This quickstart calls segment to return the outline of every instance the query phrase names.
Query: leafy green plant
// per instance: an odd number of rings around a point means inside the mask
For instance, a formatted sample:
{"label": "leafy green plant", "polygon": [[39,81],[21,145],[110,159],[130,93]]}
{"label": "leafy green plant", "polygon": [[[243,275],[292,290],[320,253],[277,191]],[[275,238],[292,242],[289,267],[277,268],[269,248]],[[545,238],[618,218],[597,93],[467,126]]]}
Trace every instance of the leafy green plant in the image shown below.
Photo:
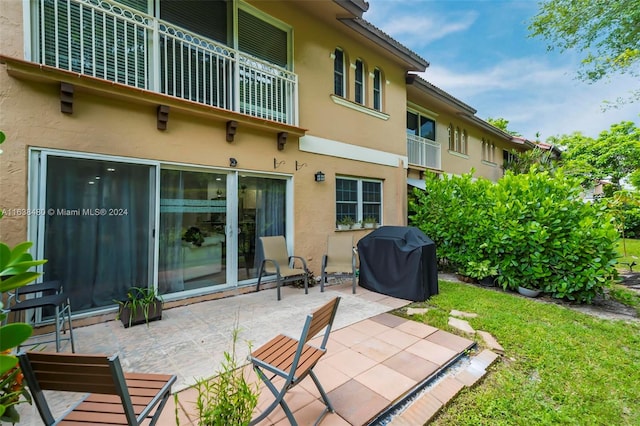
{"label": "leafy green plant", "polygon": [[472,173],[460,176],[426,179],[426,191],[415,190],[411,210],[415,212],[411,217],[412,224],[418,227],[436,243],[438,261],[454,270],[463,270],[472,262],[480,262],[486,260],[500,271],[498,282],[502,287],[515,290],[520,286],[531,289],[539,289],[553,297],[588,302],[603,291],[617,275],[615,267],[617,254],[615,244],[619,237],[612,218],[604,205],[584,203],[580,197],[582,190],[578,179],[565,176],[562,169],[555,170],[553,174],[538,171],[534,166],[529,172],[516,175],[508,171],[495,185],[484,179],[472,180]]}
{"label": "leafy green plant", "polygon": [[342,225],[350,227],[355,223],[354,219],[350,216],[344,216],[338,221],[338,225]]}
{"label": "leafy green plant", "polygon": [[[20,418],[15,406],[20,403],[27,402],[31,403],[31,398],[22,384],[22,374],[18,366],[18,359],[13,353],[14,349],[28,339],[32,333],[32,328],[29,324],[17,322],[0,326],[0,421],[17,423]],[[0,293],[4,294],[26,285],[36,279],[41,273],[29,271],[32,267],[44,264],[47,260],[34,260],[28,251],[32,244],[31,242],[23,242],[12,249],[4,243],[0,243]],[[0,323],[5,321],[7,314],[3,308],[2,299],[0,299]]]}
{"label": "leafy green plant", "polygon": [[254,409],[258,403],[259,389],[257,383],[250,383],[243,372],[243,368],[238,362],[236,356],[236,348],[239,330],[234,328],[233,335],[232,352],[224,351],[224,358],[217,376],[213,378],[199,380],[195,386],[198,393],[196,403],[199,425],[206,426],[249,425]]}
{"label": "leafy green plant", "polygon": [[158,301],[163,302],[162,297],[157,293],[153,287],[132,287],[127,293],[127,298],[123,300],[114,300],[120,307],[115,319],[120,320],[123,310],[127,307],[130,311],[128,322],[130,327],[134,318],[141,312],[148,327],[149,324],[150,314],[150,310]]}
{"label": "leafy green plant", "polygon": [[485,278],[498,275],[498,271],[497,267],[491,265],[490,261],[486,259],[481,261],[469,261],[465,267],[459,272],[463,275],[465,275],[479,281]]}
{"label": "leafy green plant", "polygon": [[199,228],[192,226],[185,232],[182,239],[187,242],[192,244],[195,246],[199,247],[203,244],[205,240],[203,232]]}
{"label": "leafy green plant", "polygon": [[362,221],[363,224],[373,224],[377,223],[377,219],[374,217],[365,217]]}

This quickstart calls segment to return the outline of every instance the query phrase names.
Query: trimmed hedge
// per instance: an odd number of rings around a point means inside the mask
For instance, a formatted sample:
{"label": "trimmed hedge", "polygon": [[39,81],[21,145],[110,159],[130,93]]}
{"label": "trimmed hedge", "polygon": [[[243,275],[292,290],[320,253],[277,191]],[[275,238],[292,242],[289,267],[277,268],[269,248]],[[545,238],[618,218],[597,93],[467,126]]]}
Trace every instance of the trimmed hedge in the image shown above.
{"label": "trimmed hedge", "polygon": [[617,275],[615,242],[619,239],[611,217],[602,206],[585,203],[580,198],[581,189],[578,180],[567,178],[558,170],[553,177],[546,172],[532,172],[516,175],[508,172],[495,185],[485,179],[473,180],[472,173],[455,177],[427,177],[425,191],[415,190],[411,208],[415,212],[410,221],[436,242],[438,260],[462,269],[471,262],[488,261],[499,270],[498,282],[505,288],[515,289],[519,286],[538,289],[554,297],[589,303]]}

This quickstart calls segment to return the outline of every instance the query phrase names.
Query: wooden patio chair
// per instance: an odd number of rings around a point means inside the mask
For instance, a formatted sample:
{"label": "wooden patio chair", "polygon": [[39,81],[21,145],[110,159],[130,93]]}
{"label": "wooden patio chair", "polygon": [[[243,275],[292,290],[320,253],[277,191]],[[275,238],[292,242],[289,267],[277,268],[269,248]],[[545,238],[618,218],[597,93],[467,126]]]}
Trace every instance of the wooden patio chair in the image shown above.
{"label": "wooden patio chair", "polygon": [[327,281],[329,275],[336,277],[352,277],[352,293],[356,294],[356,256],[354,250],[352,235],[329,235],[327,245],[327,251],[322,260],[321,275],[321,292],[324,292],[324,287]]}
{"label": "wooden patio chair", "polygon": [[[171,387],[177,378],[173,375],[123,373],[118,356],[69,354],[34,352],[21,352],[18,356],[21,369],[30,392],[45,425],[138,425],[142,424],[155,425],[171,393]],[[85,392],[90,393],[85,398],[57,419],[54,418],[45,398],[43,391]]]}
{"label": "wooden patio chair", "polygon": [[[308,316],[299,340],[280,334],[250,354],[250,360],[256,373],[275,397],[274,401],[257,417],[251,421],[250,425],[255,425],[268,416],[278,405],[282,407],[291,425],[298,425],[293,414],[284,399],[287,391],[301,382],[307,375],[311,377],[321,396],[326,407],[315,422],[316,426],[328,412],[335,412],[333,407],[313,370],[316,364],[326,352],[326,346],[340,299],[338,296]],[[311,346],[308,341],[324,330],[323,338],[319,347]],[[278,377],[284,379],[284,383],[280,380],[272,381]]]}
{"label": "wooden patio chair", "polygon": [[[277,295],[277,300],[281,300],[281,292],[280,287],[284,283],[298,280],[302,278],[304,281],[305,294],[308,294],[308,286],[309,272],[305,259],[299,256],[289,256],[286,246],[286,242],[284,236],[270,236],[266,237],[259,237],[263,248],[264,258],[260,265],[258,276],[258,280],[256,289],[259,290],[263,274],[276,275]],[[295,262],[296,258],[302,264],[302,268],[295,268]]]}

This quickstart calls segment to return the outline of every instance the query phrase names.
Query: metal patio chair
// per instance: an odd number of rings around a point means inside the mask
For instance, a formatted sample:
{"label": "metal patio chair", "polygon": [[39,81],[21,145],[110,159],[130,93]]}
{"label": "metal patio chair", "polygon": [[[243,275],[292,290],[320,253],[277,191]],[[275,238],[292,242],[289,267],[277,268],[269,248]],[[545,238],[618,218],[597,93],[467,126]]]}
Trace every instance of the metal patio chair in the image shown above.
{"label": "metal patio chair", "polygon": [[351,235],[329,235],[327,243],[327,251],[322,260],[321,275],[321,292],[324,292],[324,287],[327,281],[328,276],[339,277],[352,277],[352,293],[356,294],[356,257],[353,244],[353,239]]}
{"label": "metal patio chair", "polygon": [[[250,425],[255,425],[268,416],[278,405],[282,407],[291,425],[298,425],[293,414],[284,399],[287,391],[300,383],[307,375],[311,377],[319,392],[326,407],[315,422],[316,426],[328,412],[334,412],[334,409],[327,395],[313,371],[314,367],[326,352],[326,346],[339,303],[341,297],[337,297],[307,316],[300,339],[296,339],[280,334],[256,350],[252,352],[249,358],[256,373],[275,397],[274,401],[257,417],[251,421]],[[309,340],[324,331],[324,333],[320,346],[316,347],[309,344]],[[274,380],[280,378],[285,380]]]}
{"label": "metal patio chair", "polygon": [[[281,300],[281,292],[280,288],[283,283],[304,279],[305,294],[308,294],[308,281],[310,273],[307,267],[306,261],[301,256],[289,256],[284,236],[268,236],[260,238],[263,249],[264,258],[261,263],[259,268],[257,285],[256,290],[259,290],[263,274],[276,275],[277,295],[277,300]],[[296,268],[295,263],[296,259],[300,261],[302,268]]]}

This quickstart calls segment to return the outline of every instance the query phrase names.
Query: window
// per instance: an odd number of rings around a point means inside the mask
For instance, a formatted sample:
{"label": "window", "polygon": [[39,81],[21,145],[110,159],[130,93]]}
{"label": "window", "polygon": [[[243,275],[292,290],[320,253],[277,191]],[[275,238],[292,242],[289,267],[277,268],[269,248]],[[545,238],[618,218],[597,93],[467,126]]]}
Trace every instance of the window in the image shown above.
{"label": "window", "polygon": [[355,102],[360,104],[364,104],[364,64],[359,58],[355,63],[355,83],[354,98]]}
{"label": "window", "polygon": [[336,224],[345,217],[350,217],[357,222],[367,218],[374,218],[377,223],[382,223],[382,182],[378,180],[361,179],[353,178],[336,178]]}
{"label": "window", "polygon": [[454,133],[454,129],[452,124],[450,124],[448,128],[448,134],[449,150],[453,151],[455,150]]}
{"label": "window", "polygon": [[334,52],[334,92],[336,95],[344,97],[345,95],[345,80],[344,57],[344,52],[340,49],[336,48]]}
{"label": "window", "polygon": [[467,152],[468,142],[468,134],[465,128],[462,131],[461,137],[460,152],[464,154],[468,153]]}
{"label": "window", "polygon": [[482,160],[488,162],[494,163],[495,161],[495,145],[487,139],[483,138],[482,141]]}
{"label": "window", "polygon": [[423,138],[435,141],[435,122],[434,120],[415,112],[407,111],[407,134],[419,136]]}
{"label": "window", "polygon": [[376,68],[373,73],[373,108],[378,111],[382,111],[382,89],[381,82],[382,78],[380,69]]}

